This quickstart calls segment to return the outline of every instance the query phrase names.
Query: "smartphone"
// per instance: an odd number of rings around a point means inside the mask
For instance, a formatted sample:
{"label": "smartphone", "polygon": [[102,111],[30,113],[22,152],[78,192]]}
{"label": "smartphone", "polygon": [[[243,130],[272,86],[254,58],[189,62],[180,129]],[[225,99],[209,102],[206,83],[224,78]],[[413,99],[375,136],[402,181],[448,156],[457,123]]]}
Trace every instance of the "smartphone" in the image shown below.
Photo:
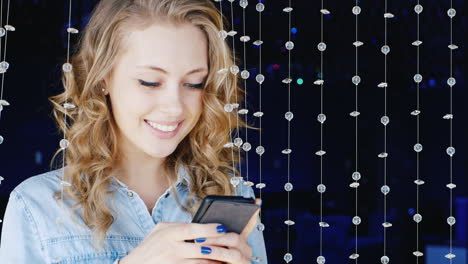
{"label": "smartphone", "polygon": [[[219,223],[225,225],[227,229],[227,232],[235,232],[240,234],[245,227],[252,216],[260,206],[256,204],[254,198],[247,198],[240,196],[231,196],[209,195],[204,198],[204,199],[193,218],[192,223]],[[192,240],[186,242],[194,242]]]}

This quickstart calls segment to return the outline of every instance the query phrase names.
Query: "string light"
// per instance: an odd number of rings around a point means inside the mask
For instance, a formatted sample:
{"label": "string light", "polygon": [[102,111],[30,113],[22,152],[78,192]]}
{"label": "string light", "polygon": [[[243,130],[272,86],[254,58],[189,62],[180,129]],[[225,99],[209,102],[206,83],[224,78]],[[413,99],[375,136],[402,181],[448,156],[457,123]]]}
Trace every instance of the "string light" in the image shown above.
{"label": "string light", "polygon": [[[234,11],[233,4],[234,0],[227,0],[230,2],[231,22],[231,30],[226,34],[232,38],[232,46],[233,58],[236,58],[235,47],[235,36],[237,35],[237,31],[235,31],[234,24]],[[240,148],[243,143],[242,137],[241,139],[239,133],[240,132],[239,125],[239,117],[240,116],[236,115],[236,135],[233,143],[238,149],[238,157],[240,162],[241,160]],[[242,178],[242,165],[239,161],[239,171],[240,175],[236,178],[237,177],[231,177],[231,184],[237,186]],[[240,70],[236,64],[235,60],[234,63],[230,68],[230,72],[236,77]],[[239,108],[238,96],[235,92],[235,98],[236,102],[232,105],[234,110]]]}
{"label": "string light", "polygon": [[[237,186],[240,180],[235,174],[234,151],[234,144],[232,141],[232,136],[231,113],[234,109],[234,105],[229,102],[224,106],[224,110],[227,114],[229,119],[229,137],[230,141],[223,146],[231,149],[232,163],[232,170],[234,174],[230,181],[233,186],[236,193],[237,193]],[[223,9],[222,0],[214,0],[215,2],[219,2],[219,11],[221,19],[221,29],[218,35],[223,41],[228,37],[226,30],[224,30],[223,15]],[[229,84],[226,74],[228,71],[226,67],[222,69],[217,72],[224,75],[223,77],[225,81],[226,88],[227,88]],[[228,92],[226,89],[226,93]]]}
{"label": "string light", "polygon": [[293,188],[290,178],[290,155],[292,151],[290,144],[290,123],[293,118],[293,114],[291,111],[291,103],[290,88],[292,80],[291,77],[291,51],[294,47],[294,44],[291,40],[291,14],[293,9],[291,4],[291,0],[289,0],[289,6],[283,9],[284,12],[288,13],[289,22],[288,33],[289,35],[288,40],[285,44],[285,47],[288,51],[288,77],[283,80],[283,84],[284,83],[288,85],[288,110],[285,114],[285,118],[288,122],[288,147],[281,152],[287,155],[288,163],[287,176],[288,180],[284,187],[284,188],[287,193],[287,220],[284,222],[287,226],[287,252],[283,257],[285,262],[288,263],[292,261],[293,257],[290,251],[290,240],[289,236],[290,230],[290,226],[295,224],[290,218],[290,192]]}
{"label": "string light", "polygon": [[[239,177],[235,176],[235,169],[234,152],[233,147],[234,149],[234,144],[232,141],[232,136],[231,113],[234,109],[233,103],[232,105],[230,101],[224,106],[224,111],[227,113],[229,122],[229,131],[230,141],[223,146],[226,148],[231,148],[232,164],[234,176],[230,178],[230,182],[234,187],[235,193],[237,193],[237,187],[240,181]],[[214,0],[215,2],[219,2],[219,6],[221,21],[221,29],[219,33],[219,36],[224,42],[227,36],[227,32],[224,29],[223,17],[222,0]],[[226,75],[228,71],[227,67],[222,69],[220,71],[219,69],[218,74],[222,74],[225,81],[226,88],[230,87],[229,86],[228,79]],[[225,93],[228,94],[227,88]],[[229,99],[230,100],[230,96],[227,96]]]}
{"label": "string light", "polygon": [[[224,106],[225,111],[228,112],[229,120],[229,127],[230,141],[224,146],[231,148],[231,152],[233,165],[233,172],[235,168],[234,159],[234,149],[233,151],[234,143],[232,142],[231,125],[231,115],[230,113],[234,110],[235,106],[229,103]],[[235,188],[237,193],[237,185],[240,184],[242,177],[238,177],[234,174],[231,178],[231,183]],[[219,35],[224,41],[228,34],[224,29],[224,24],[222,23],[222,28]],[[223,17],[222,4],[222,0],[214,0],[219,3],[220,15],[222,19]],[[251,260],[255,262],[259,262],[262,260],[258,257],[252,255]],[[220,70],[219,69],[218,73],[225,74],[228,72],[228,68],[224,68]],[[263,231],[264,227],[261,222],[257,227],[258,231]],[[225,75],[226,87],[228,87],[228,83]],[[248,185],[245,181],[243,185]],[[261,199],[261,192],[260,197]],[[257,186],[258,188],[258,183]],[[260,215],[261,217],[261,212]],[[231,2],[232,5],[232,1]]]}
{"label": "string light", "polygon": [[[358,226],[362,221],[360,216],[358,216],[358,193],[359,181],[361,178],[361,174],[358,169],[358,115],[352,115],[355,119],[355,170],[352,174],[352,179],[355,181],[350,184],[351,188],[355,189],[355,215],[352,219],[352,223],[354,224],[355,228],[355,249],[354,253],[349,256],[349,258],[355,260],[355,263],[358,263],[359,254],[358,253]],[[355,77],[359,77],[358,72],[358,48],[364,44],[358,40],[358,17],[361,11],[361,8],[358,4],[358,0],[356,0],[352,12],[355,16],[355,42],[352,43],[355,47]],[[359,82],[355,82],[355,109],[352,113],[359,113],[358,102],[358,88]]]}
{"label": "string light", "polygon": [[[417,134],[417,138],[416,143],[413,148],[416,153],[416,179],[414,182],[416,185],[416,214],[413,215],[413,219],[416,223],[416,249],[413,253],[414,256],[416,256],[416,263],[419,263],[419,257],[423,257],[423,253],[419,249],[419,224],[422,220],[422,215],[420,214],[419,203],[420,186],[425,182],[420,179],[419,170],[419,155],[423,148],[422,144],[420,142],[420,115],[421,111],[420,106],[420,82],[416,82],[417,98],[417,108],[412,112],[416,113]],[[420,75],[420,58],[419,60],[420,45],[423,43],[420,39],[420,15],[423,11],[423,7],[418,0],[414,10],[417,16],[417,40],[412,43],[413,46],[416,46],[417,52],[417,71],[416,75]]]}
{"label": "string light", "polygon": [[[0,93],[0,119],[1,121],[2,112],[5,106],[10,106],[9,102],[3,99],[4,86],[5,76],[7,71],[9,67],[9,63],[6,60],[7,51],[8,31],[16,31],[15,27],[9,24],[10,0],[8,0],[7,5],[6,25],[3,25],[3,6],[4,2],[1,0],[0,9],[0,58],[2,55],[2,38],[4,38],[4,44],[3,42],[4,47],[3,58],[0,64],[0,74],[2,74],[2,77]],[[4,138],[0,133],[0,146],[4,142]],[[0,174],[0,186],[4,179]],[[0,224],[2,221],[0,218]]]}
{"label": "string light", "polygon": [[[68,26],[67,29],[67,58],[66,63],[63,64],[62,67],[64,74],[71,74],[73,70],[73,66],[70,62],[70,42],[71,34],[77,34],[80,32],[71,26],[72,4],[72,0],[69,0]],[[63,195],[64,187],[69,187],[73,184],[65,180],[65,169],[66,149],[70,146],[70,142],[66,139],[66,132],[64,128],[63,139],[59,143],[60,148],[62,151],[62,175],[60,183],[61,187],[61,201],[60,205],[63,210]],[[77,107],[68,101],[68,96],[69,78],[66,78],[65,89],[65,95],[66,100],[63,106],[65,110],[64,119],[65,129],[67,126],[67,111],[71,109],[75,109]],[[63,221],[60,217],[56,217],[56,225],[62,225]]]}
{"label": "string light", "polygon": [[[244,106],[245,108],[238,110],[238,114],[245,116],[245,123],[247,124],[248,115],[247,102],[247,79],[249,79],[250,75],[249,71],[247,70],[246,49],[246,43],[250,41],[250,37],[246,33],[246,18],[245,11],[248,5],[248,0],[239,0],[239,4],[242,8],[243,13],[242,18],[243,16],[243,34],[240,38],[240,41],[243,42],[243,64],[244,68],[241,72],[241,77],[244,81],[244,87],[245,91],[244,98]],[[248,153],[251,149],[251,145],[248,141],[248,129],[246,125],[245,130],[245,141],[242,145],[242,148],[245,152],[246,174],[246,181],[243,181],[243,184],[247,186],[254,186],[253,182],[249,181]]]}
{"label": "string light", "polygon": [[[260,1],[256,4],[256,9],[258,13],[259,21],[259,39],[252,43],[259,48],[259,72],[255,78],[259,86],[259,110],[252,115],[259,118],[259,144],[256,148],[256,152],[259,156],[259,182],[255,186],[259,191],[259,198],[262,199],[262,189],[266,187],[266,184],[262,180],[262,155],[264,154],[265,150],[262,144],[262,118],[263,114],[262,109],[262,84],[266,78],[262,73],[262,43],[263,45],[262,36],[262,13],[265,9],[265,5]],[[257,225],[257,229],[262,232],[264,231],[265,227],[261,220],[262,214],[261,209],[259,215],[260,219],[260,223]]]}
{"label": "string light", "polygon": [[[3,58],[0,64],[0,73],[2,74],[2,78],[0,98],[0,119],[1,115],[4,106],[8,106],[10,105],[7,101],[3,99],[4,83],[6,73],[9,67],[9,63],[6,60],[7,51],[8,31],[16,31],[15,27],[9,24],[9,19],[10,1],[8,0],[7,5],[7,12],[6,23],[3,27],[3,0],[2,0],[0,6],[1,10],[0,19],[0,37],[1,39],[3,36],[4,40],[4,47]],[[0,40],[0,58],[2,54],[2,42],[0,38]],[[4,138],[0,135],[0,144],[3,144]],[[0,182],[4,179],[0,177]]]}
{"label": "string light", "polygon": [[449,155],[450,163],[450,183],[446,185],[449,189],[450,195],[450,214],[447,220],[449,226],[450,240],[450,249],[449,253],[444,256],[452,263],[452,259],[456,257],[452,250],[453,238],[453,225],[457,222],[453,214],[453,190],[456,186],[453,182],[453,157],[455,153],[455,149],[453,145],[453,86],[457,83],[453,75],[453,50],[458,48],[453,42],[453,19],[456,15],[456,11],[453,7],[452,0],[450,2],[450,9],[448,9],[447,14],[450,19],[450,42],[449,46],[450,56],[450,76],[447,81],[450,88],[450,113],[445,115],[443,118],[449,120],[450,124],[450,146],[446,149],[446,153]]}
{"label": "string light", "polygon": [[321,40],[317,47],[320,53],[320,78],[314,82],[316,85],[320,85],[321,91],[321,103],[320,101],[321,108],[320,113],[317,117],[317,120],[320,124],[320,150],[315,153],[320,157],[320,183],[317,187],[317,190],[320,194],[320,220],[319,224],[320,230],[320,250],[319,255],[316,260],[318,264],[323,264],[326,260],[323,254],[323,228],[329,227],[329,224],[323,220],[323,195],[326,190],[326,186],[323,181],[323,160],[325,152],[323,146],[323,125],[326,120],[326,115],[324,114],[323,99],[324,74],[323,63],[323,54],[327,47],[323,37],[324,33],[323,20],[324,16],[330,14],[330,10],[324,9],[324,5],[323,0],[321,2],[321,7],[320,11],[321,15]]}
{"label": "string light", "polygon": [[387,171],[386,169],[388,153],[387,152],[387,127],[390,121],[390,119],[387,113],[387,89],[388,85],[387,80],[387,56],[390,52],[390,48],[387,44],[387,20],[395,17],[393,14],[387,11],[387,0],[385,0],[385,11],[384,15],[385,25],[385,39],[384,44],[381,48],[381,51],[384,55],[384,82],[380,83],[378,87],[384,88],[384,116],[382,116],[380,121],[384,127],[384,152],[380,153],[377,157],[384,159],[384,184],[381,188],[381,191],[384,196],[384,219],[383,228],[384,234],[383,249],[383,255],[381,258],[381,264],[387,264],[390,260],[386,253],[386,241],[387,229],[393,225],[387,221],[387,196],[390,192],[390,188],[387,184]]}

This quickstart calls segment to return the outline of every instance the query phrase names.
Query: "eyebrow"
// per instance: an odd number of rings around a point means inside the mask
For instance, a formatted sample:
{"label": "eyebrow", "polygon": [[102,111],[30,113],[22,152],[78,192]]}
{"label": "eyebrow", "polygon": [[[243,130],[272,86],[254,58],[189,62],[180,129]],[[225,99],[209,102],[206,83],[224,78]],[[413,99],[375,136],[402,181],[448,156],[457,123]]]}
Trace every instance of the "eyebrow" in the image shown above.
{"label": "eyebrow", "polygon": [[[161,72],[165,74],[168,74],[168,72],[164,69],[157,66],[151,65],[139,65],[138,68],[144,68],[152,70]],[[209,70],[206,68],[200,67],[202,68],[197,68],[186,73],[186,75],[187,75],[199,72],[204,72]]]}

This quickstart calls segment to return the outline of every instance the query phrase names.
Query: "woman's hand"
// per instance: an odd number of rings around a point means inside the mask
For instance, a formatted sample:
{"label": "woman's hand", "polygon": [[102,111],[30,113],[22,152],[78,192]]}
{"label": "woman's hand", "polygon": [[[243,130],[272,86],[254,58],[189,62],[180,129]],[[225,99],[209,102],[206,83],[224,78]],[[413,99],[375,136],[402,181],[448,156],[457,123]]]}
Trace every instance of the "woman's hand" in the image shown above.
{"label": "woman's hand", "polygon": [[[205,238],[207,239],[203,242],[199,244],[205,246],[212,246],[210,245],[225,247],[229,249],[238,251],[242,256],[241,258],[244,259],[245,263],[251,264],[252,253],[252,249],[248,244],[248,238],[251,232],[256,228],[258,216],[261,209],[258,209],[253,215],[243,230],[240,235],[236,233],[232,232],[227,233],[221,236]],[[258,197],[255,201],[256,205],[261,205],[261,201]],[[226,261],[229,263],[237,263],[239,262]],[[244,263],[243,261],[238,263]]]}
{"label": "woman's hand", "polygon": [[[175,223],[159,222],[155,227],[138,246],[125,257],[120,260],[118,264],[158,264],[162,263],[169,264],[217,264],[222,263],[251,264],[250,260],[252,253],[251,247],[247,244],[247,239],[251,231],[255,228],[258,216],[259,210],[256,211],[244,229],[241,234],[231,233],[226,233],[226,228],[219,224],[212,223],[208,224],[188,223]],[[195,243],[185,242],[185,240],[192,240],[195,239]],[[260,200],[256,198],[256,203],[260,205]],[[204,240],[199,238],[205,238],[204,242],[198,243]]]}

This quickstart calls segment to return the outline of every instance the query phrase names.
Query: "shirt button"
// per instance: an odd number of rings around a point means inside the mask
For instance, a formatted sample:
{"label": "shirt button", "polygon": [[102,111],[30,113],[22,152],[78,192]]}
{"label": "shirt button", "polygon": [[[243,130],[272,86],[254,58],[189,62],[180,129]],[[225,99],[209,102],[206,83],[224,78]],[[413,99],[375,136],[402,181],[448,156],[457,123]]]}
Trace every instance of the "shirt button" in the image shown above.
{"label": "shirt button", "polygon": [[127,191],[127,195],[130,197],[134,196],[133,195],[133,193],[129,191],[128,193]]}

